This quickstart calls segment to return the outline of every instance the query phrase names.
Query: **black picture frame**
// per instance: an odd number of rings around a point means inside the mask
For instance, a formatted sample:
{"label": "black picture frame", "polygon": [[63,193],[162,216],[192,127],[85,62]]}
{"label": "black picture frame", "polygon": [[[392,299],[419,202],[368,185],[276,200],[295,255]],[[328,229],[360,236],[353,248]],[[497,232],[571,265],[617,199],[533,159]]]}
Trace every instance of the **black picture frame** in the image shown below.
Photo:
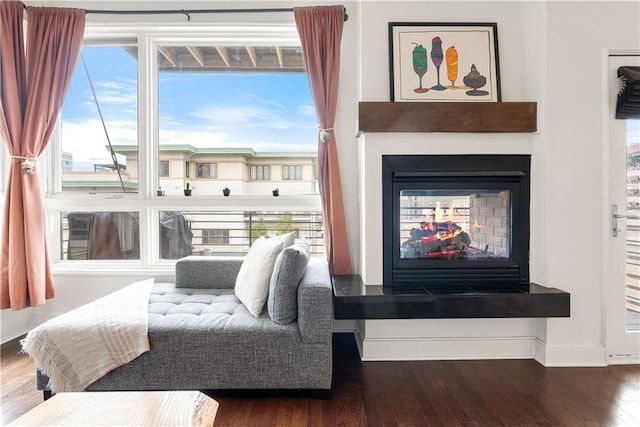
{"label": "black picture frame", "polygon": [[389,32],[390,100],[394,102],[498,102],[502,100],[501,94],[497,23],[389,22],[388,27]]}

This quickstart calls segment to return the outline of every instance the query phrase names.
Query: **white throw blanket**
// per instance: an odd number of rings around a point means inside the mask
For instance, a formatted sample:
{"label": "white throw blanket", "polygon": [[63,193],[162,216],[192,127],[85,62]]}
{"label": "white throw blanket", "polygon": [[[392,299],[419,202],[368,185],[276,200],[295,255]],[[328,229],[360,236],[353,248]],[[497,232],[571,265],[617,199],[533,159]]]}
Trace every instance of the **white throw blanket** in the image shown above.
{"label": "white throw blanket", "polygon": [[155,279],[148,279],[130,285],[120,290],[50,320],[30,331],[22,342],[23,351],[29,354],[33,359],[37,368],[49,377],[50,381],[49,385],[52,393],[82,391],[89,385],[117,367],[129,362],[150,349],[148,338],[148,299]]}

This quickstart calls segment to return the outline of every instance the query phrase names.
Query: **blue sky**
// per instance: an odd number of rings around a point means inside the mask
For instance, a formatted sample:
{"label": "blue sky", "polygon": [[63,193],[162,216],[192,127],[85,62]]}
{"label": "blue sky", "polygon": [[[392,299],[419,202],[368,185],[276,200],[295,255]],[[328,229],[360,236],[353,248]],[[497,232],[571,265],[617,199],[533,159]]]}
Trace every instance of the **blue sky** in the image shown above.
{"label": "blue sky", "polygon": [[[190,144],[200,147],[235,147],[252,148],[257,151],[315,151],[317,147],[317,123],[306,75],[301,73],[196,73],[162,72],[159,79],[160,144]],[[112,144],[135,144],[137,140],[137,61],[121,47],[84,47],[83,52]],[[107,141],[81,60],[80,58],[66,98],[62,114],[63,126],[62,131],[63,151],[73,151],[76,166],[87,165],[109,159],[109,153],[104,149]]]}

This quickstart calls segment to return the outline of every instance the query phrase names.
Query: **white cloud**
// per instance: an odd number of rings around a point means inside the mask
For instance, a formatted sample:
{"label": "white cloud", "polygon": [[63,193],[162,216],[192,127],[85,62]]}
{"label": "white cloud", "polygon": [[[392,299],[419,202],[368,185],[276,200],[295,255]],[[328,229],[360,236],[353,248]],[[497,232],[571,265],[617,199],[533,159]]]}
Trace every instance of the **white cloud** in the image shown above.
{"label": "white cloud", "polygon": [[[196,147],[249,148],[257,152],[272,151],[315,151],[317,142],[312,134],[285,134],[277,132],[257,132],[252,135],[235,131],[230,132],[220,131],[210,127],[186,126],[174,120],[162,121],[162,126],[159,133],[159,140],[162,145],[176,144],[190,144]],[[77,122],[63,121],[62,138],[62,150],[73,153],[74,167],[78,170],[85,170],[90,169],[94,163],[107,163],[111,161],[107,140],[102,124],[99,120],[86,120]],[[135,122],[124,120],[115,120],[106,122],[110,140],[113,145],[137,145],[137,126]]]}
{"label": "white cloud", "polygon": [[[137,82],[134,80],[123,80],[121,81],[101,81],[94,83],[97,100],[101,107],[105,105],[127,105],[135,110],[137,105]],[[85,93],[86,99],[85,104],[90,105],[95,105],[95,101],[92,93],[90,90]]]}
{"label": "white cloud", "polygon": [[301,119],[289,113],[285,110],[281,110],[259,106],[251,106],[212,105],[203,108],[193,113],[193,116],[207,121],[209,126],[229,131],[233,129],[240,131],[239,127],[248,128],[258,128],[282,130],[293,129],[308,129],[315,128],[315,121]]}
{"label": "white cloud", "polygon": [[[197,147],[250,148],[256,151],[315,151],[317,142],[314,105],[304,104],[290,107],[274,101],[249,94],[241,99],[244,104],[230,105],[189,106],[174,114],[164,114],[160,119],[159,144],[190,144]],[[135,80],[123,80],[100,81],[95,84],[98,100],[105,118],[107,131],[112,145],[136,145],[138,141],[137,108],[137,85]],[[98,115],[91,91],[84,93],[86,101],[85,118],[80,120],[63,120],[62,133],[62,150],[73,153],[75,167],[107,162],[111,160],[104,128]]]}
{"label": "white cloud", "polygon": [[[62,151],[73,153],[74,165],[99,163],[102,163],[111,161],[111,157],[107,148],[108,142],[104,129],[100,120],[85,120],[77,122],[63,120],[61,137],[62,145]],[[137,144],[137,123],[125,120],[106,121],[109,138],[113,145],[133,145]]]}

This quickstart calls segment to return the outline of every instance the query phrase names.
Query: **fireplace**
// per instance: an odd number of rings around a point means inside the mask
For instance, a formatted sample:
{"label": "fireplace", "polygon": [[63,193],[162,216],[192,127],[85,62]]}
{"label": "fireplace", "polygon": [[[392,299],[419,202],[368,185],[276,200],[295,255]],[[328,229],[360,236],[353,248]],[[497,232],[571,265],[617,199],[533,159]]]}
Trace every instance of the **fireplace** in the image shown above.
{"label": "fireplace", "polygon": [[[536,107],[535,103],[421,103],[378,102],[360,104],[359,149],[360,159],[360,274],[332,275],[335,319],[545,318],[570,316],[570,293],[529,281],[530,155],[403,155],[420,149],[422,153],[452,149],[483,150],[492,148],[475,139],[474,132],[534,132],[536,128]],[[430,132],[454,132],[469,133],[458,147],[448,147],[455,140]],[[452,110],[473,108],[466,121],[452,120]]]}
{"label": "fireplace", "polygon": [[451,288],[471,285],[474,289],[508,285],[529,285],[529,232],[530,156],[526,155],[382,155],[383,186],[383,278],[385,287],[412,285]]}

